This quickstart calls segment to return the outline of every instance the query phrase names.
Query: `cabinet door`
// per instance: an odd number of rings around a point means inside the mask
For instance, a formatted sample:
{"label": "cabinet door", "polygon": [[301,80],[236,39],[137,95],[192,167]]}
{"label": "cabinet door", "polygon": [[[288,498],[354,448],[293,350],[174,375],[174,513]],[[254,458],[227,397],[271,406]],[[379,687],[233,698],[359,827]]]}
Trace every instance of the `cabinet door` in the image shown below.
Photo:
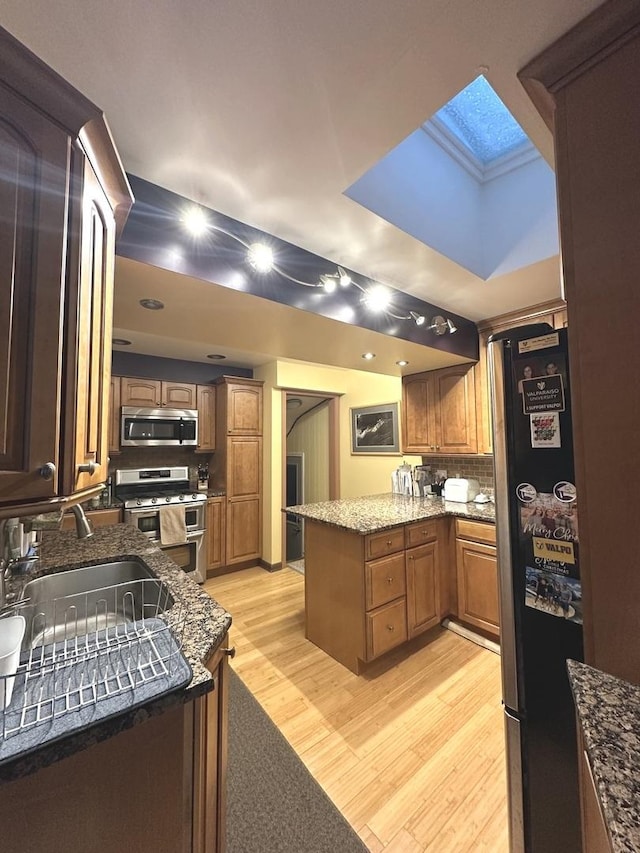
{"label": "cabinet door", "polygon": [[219,568],[224,565],[225,557],[225,497],[217,497],[215,498],[210,498],[207,505],[207,567],[211,570]]}
{"label": "cabinet door", "polygon": [[72,234],[80,233],[79,253],[73,253],[79,260],[79,270],[76,276],[76,265],[70,260],[69,295],[79,307],[68,321],[66,347],[70,365],[75,360],[73,375],[67,375],[67,424],[74,424],[74,430],[66,429],[67,459],[72,460],[72,468],[65,467],[65,492],[71,493],[106,481],[108,473],[109,413],[112,318],[115,238],[115,219],[108,200],[91,166],[79,152],[74,152],[82,166],[82,192],[81,219],[78,230],[72,225]]}
{"label": "cabinet door", "polygon": [[121,377],[121,406],[136,406],[144,408],[156,408],[162,405],[161,392],[161,383],[159,380],[147,379],[141,379],[129,377]]}
{"label": "cabinet door", "polygon": [[439,567],[439,549],[437,540],[425,545],[410,549],[406,553],[408,637],[411,638],[436,625],[440,622]]}
{"label": "cabinet door", "polygon": [[227,402],[227,432],[231,435],[262,435],[263,403],[262,399],[263,395],[262,387],[254,385],[244,385],[230,382],[226,384]]}
{"label": "cabinet door", "polygon": [[403,381],[403,415],[402,420],[403,442],[403,451],[409,453],[418,453],[435,452],[436,448],[435,427],[435,408],[434,385],[433,377],[430,372],[407,377]]}
{"label": "cabinet door", "polygon": [[261,498],[255,498],[244,498],[228,500],[226,510],[227,515],[226,546],[226,565],[261,558]]}
{"label": "cabinet door", "polygon": [[262,472],[262,438],[249,436],[234,436],[227,439],[227,477],[226,492],[229,499],[236,498],[257,497],[261,495]]}
{"label": "cabinet door", "polygon": [[477,453],[477,441],[475,397],[475,378],[474,367],[462,365],[434,372],[436,408],[436,451],[442,454]]}
{"label": "cabinet door", "polygon": [[196,384],[168,382],[161,382],[161,405],[169,408],[182,409],[190,409],[195,410],[197,406]]}
{"label": "cabinet door", "polygon": [[59,430],[60,426],[62,301],[66,248],[66,226],[70,148],[68,136],[56,125],[4,87],[0,86],[0,500],[13,502],[53,497],[59,492]]}
{"label": "cabinet door", "polygon": [[456,558],[458,601],[458,616],[460,620],[497,636],[499,635],[499,614],[497,564],[496,550],[494,546],[456,539]]}
{"label": "cabinet door", "polygon": [[365,563],[365,604],[367,611],[406,595],[405,555],[403,551],[393,555]]}
{"label": "cabinet door", "polygon": [[108,441],[109,447],[109,454],[111,457],[120,453],[120,429],[121,413],[120,376],[111,376],[110,387],[109,416],[109,437]]}
{"label": "cabinet door", "polygon": [[193,749],[191,760],[193,775],[189,792],[193,798],[192,811],[192,837],[189,849],[193,853],[221,853],[225,850],[226,802],[226,778],[228,735],[228,690],[229,666],[225,640],[224,648],[220,648],[206,666],[213,675],[215,687],[212,691],[185,706],[185,717],[187,721],[187,730],[193,731]]}
{"label": "cabinet door", "polygon": [[209,386],[197,385],[198,436],[198,445],[197,450],[203,452],[212,452],[215,448],[215,432],[216,390],[215,386]]}
{"label": "cabinet door", "polygon": [[405,597],[365,614],[366,634],[367,662],[383,654],[392,648],[407,641],[407,621],[406,602]]}

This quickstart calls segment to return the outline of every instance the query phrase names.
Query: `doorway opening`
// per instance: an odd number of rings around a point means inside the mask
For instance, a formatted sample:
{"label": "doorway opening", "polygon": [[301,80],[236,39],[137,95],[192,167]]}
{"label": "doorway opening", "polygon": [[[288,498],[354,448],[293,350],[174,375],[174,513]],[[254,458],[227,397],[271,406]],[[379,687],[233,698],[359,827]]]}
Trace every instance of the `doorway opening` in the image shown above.
{"label": "doorway opening", "polygon": [[[338,396],[303,390],[286,389],[283,394],[283,507],[336,499],[339,495],[338,468]],[[287,565],[304,575],[304,520],[295,513],[285,512],[283,516],[282,546],[283,550],[283,565]]]}

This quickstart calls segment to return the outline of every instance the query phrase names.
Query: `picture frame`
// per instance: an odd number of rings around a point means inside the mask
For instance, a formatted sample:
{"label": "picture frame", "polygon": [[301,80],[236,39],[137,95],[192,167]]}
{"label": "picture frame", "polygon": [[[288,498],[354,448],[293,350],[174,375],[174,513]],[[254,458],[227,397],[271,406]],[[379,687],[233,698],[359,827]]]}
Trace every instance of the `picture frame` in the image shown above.
{"label": "picture frame", "polygon": [[399,405],[396,401],[392,403],[350,408],[351,420],[351,453],[361,455],[400,455],[399,426]]}

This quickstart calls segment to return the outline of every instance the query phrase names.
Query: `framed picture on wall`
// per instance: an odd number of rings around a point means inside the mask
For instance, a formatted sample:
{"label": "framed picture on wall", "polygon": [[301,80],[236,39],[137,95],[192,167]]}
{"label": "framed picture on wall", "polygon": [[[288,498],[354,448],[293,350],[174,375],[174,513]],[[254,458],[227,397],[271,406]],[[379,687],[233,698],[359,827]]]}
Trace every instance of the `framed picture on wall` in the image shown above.
{"label": "framed picture on wall", "polygon": [[352,454],[375,454],[400,455],[398,402],[387,404],[382,404],[365,407],[351,408],[351,424]]}

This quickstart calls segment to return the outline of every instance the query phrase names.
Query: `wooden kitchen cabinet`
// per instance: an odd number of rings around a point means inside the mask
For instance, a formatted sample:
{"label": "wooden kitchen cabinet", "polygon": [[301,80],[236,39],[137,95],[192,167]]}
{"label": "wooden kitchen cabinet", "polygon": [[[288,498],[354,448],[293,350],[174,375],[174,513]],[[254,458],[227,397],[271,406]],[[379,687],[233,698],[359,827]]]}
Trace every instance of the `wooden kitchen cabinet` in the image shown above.
{"label": "wooden kitchen cabinet", "polygon": [[216,388],[212,385],[197,385],[196,392],[196,397],[198,416],[198,439],[197,452],[203,452],[210,453],[215,450],[216,442]]}
{"label": "wooden kitchen cabinet", "polygon": [[240,568],[260,560],[262,555],[262,395],[263,383],[257,380],[234,377],[220,377],[215,384],[216,451],[213,460],[212,479],[214,488],[225,492],[225,565]]}
{"label": "wooden kitchen cabinet", "polygon": [[161,407],[196,410],[197,406],[197,388],[195,384],[129,377],[121,377],[121,406],[137,406],[143,408],[157,408]]}
{"label": "wooden kitchen cabinet", "polygon": [[495,526],[491,524],[460,519],[456,519],[456,565],[458,608],[458,618],[463,622],[480,629],[496,638],[500,635],[499,618],[498,568],[495,541]]}
{"label": "wooden kitchen cabinet", "polygon": [[207,519],[206,523],[207,533],[207,571],[214,571],[225,565],[225,543],[226,525],[225,521],[226,499],[222,496],[209,498],[207,504]]}
{"label": "wooden kitchen cabinet", "polygon": [[[123,731],[26,776],[3,783],[0,813],[3,829],[2,850],[29,853],[45,851],[120,853],[125,837],[127,848],[136,853],[224,853],[225,840],[229,670],[227,640],[207,664],[214,680],[214,690],[184,704],[177,704]],[[125,772],[130,784],[122,784]]]}
{"label": "wooden kitchen cabinet", "polygon": [[567,312],[564,302],[555,300],[517,312],[513,312],[485,320],[478,324],[479,342],[479,361],[476,367],[476,385],[478,448],[479,453],[493,453],[492,432],[492,424],[488,354],[488,340],[491,335],[518,326],[546,323],[556,330],[567,326]]}
{"label": "wooden kitchen cabinet", "polygon": [[403,451],[409,453],[450,455],[455,454],[475,454],[477,450],[475,376],[473,365],[461,365],[440,370],[411,375],[403,378]]}
{"label": "wooden kitchen cabinet", "polygon": [[366,535],[326,525],[307,519],[305,523],[305,601],[306,637],[353,672],[359,674],[367,663],[437,625],[442,617],[440,585],[442,545],[448,541],[449,519],[431,519]]}
{"label": "wooden kitchen cabinet", "polygon": [[0,51],[3,58],[0,79],[0,337],[3,342],[0,371],[0,504],[14,508],[24,502],[47,501],[95,491],[107,474],[107,436],[115,224],[122,225],[133,200],[102,112],[4,31],[0,30]]}
{"label": "wooden kitchen cabinet", "polygon": [[225,376],[216,380],[217,394],[217,405],[220,415],[220,421],[224,426],[224,430],[227,435],[262,435],[263,429],[263,381]]}

